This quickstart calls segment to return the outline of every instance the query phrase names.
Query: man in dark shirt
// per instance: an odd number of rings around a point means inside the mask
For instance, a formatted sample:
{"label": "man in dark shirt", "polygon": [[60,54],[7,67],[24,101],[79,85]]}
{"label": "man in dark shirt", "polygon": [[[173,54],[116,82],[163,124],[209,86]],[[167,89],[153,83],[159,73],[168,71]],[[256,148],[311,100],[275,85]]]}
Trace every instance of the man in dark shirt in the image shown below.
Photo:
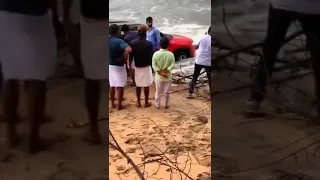
{"label": "man in dark shirt", "polygon": [[[130,29],[128,25],[124,24],[123,26],[122,24],[121,30],[124,34],[124,37],[123,38],[126,43],[129,44],[134,40],[138,39],[139,38],[138,33],[139,32],[134,31],[130,31]],[[130,58],[127,64],[126,63],[127,68],[127,72],[131,77],[133,83],[135,86],[134,69],[132,67],[132,58],[130,55]]]}
{"label": "man in dark shirt", "polygon": [[127,74],[125,65],[130,52],[132,51],[130,46],[123,40],[119,38],[118,37],[120,32],[120,28],[117,24],[112,24],[109,28],[109,73],[110,93],[111,107],[114,108],[116,107],[115,102],[114,104],[115,98],[115,93],[117,88],[118,98],[118,103],[117,107],[119,111],[123,108],[122,103],[123,98],[124,94],[124,86],[126,85],[127,79]]}
{"label": "man in dark shirt", "polygon": [[41,140],[39,135],[40,123],[44,121],[44,115],[46,100],[46,80],[53,75],[57,58],[57,49],[53,26],[48,13],[48,7],[53,8],[56,2],[54,0],[48,1],[40,1],[6,0],[2,0],[0,4],[0,48],[0,60],[4,79],[3,94],[3,114],[7,124],[8,134],[8,146],[15,147],[18,142],[18,136],[16,130],[16,124],[18,120],[19,93],[19,86],[21,81],[25,84],[27,97],[27,115],[30,125],[28,141],[29,140],[28,149],[29,153],[35,153],[47,147],[47,143]]}
{"label": "man in dark shirt", "polygon": [[139,38],[138,33],[139,32],[134,31],[130,31],[129,26],[125,24],[123,26],[122,24],[121,30],[124,34],[124,41],[129,44],[132,43],[130,42]]}
{"label": "man in dark shirt", "polygon": [[138,28],[138,32],[139,38],[131,42],[132,53],[131,55],[134,61],[136,89],[137,101],[137,106],[141,108],[141,103],[140,99],[141,95],[141,90],[142,86],[144,88],[145,102],[145,107],[147,107],[151,106],[151,103],[149,103],[149,87],[153,82],[152,70],[151,68],[152,62],[153,48],[152,43],[146,40],[146,36],[148,28],[146,25],[140,25]]}

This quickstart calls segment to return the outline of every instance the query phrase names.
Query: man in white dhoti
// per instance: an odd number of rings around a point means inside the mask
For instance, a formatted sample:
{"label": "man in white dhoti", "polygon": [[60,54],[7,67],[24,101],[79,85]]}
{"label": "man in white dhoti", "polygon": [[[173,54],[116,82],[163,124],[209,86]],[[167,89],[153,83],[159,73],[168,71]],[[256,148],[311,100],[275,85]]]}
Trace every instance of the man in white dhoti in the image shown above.
{"label": "man in white dhoti", "polygon": [[109,28],[109,75],[110,93],[111,107],[114,108],[116,107],[115,102],[115,93],[117,88],[118,99],[118,103],[117,108],[119,110],[123,109],[122,103],[124,94],[124,86],[126,85],[127,79],[127,75],[125,63],[127,62],[128,56],[131,52],[132,50],[130,46],[123,40],[119,38],[118,39],[120,32],[120,28],[117,24],[112,24]]}
{"label": "man in white dhoti", "polygon": [[153,83],[152,68],[151,69],[152,62],[153,48],[152,43],[146,40],[146,36],[148,29],[149,28],[145,25],[142,25],[138,26],[138,32],[139,38],[131,42],[130,47],[131,45],[132,51],[131,55],[134,61],[135,77],[134,75],[136,87],[137,103],[137,107],[141,107],[141,88],[144,88],[145,102],[145,103],[144,107],[148,107],[152,105],[149,101],[149,86]]}
{"label": "man in white dhoti", "polygon": [[[80,27],[81,33],[80,37],[81,41],[80,43],[81,61],[83,68],[85,80],[85,89],[84,94],[86,107],[91,126],[87,137],[86,135],[83,140],[93,144],[101,144],[102,142],[99,130],[98,121],[100,98],[101,100],[101,84],[103,80],[108,80],[108,59],[107,55],[108,51],[108,40],[107,42],[109,23],[108,18],[109,16],[107,2],[103,1],[84,0],[80,0],[80,9],[75,6],[74,12],[67,12],[71,8],[64,7],[64,20],[73,19],[65,16],[76,15],[76,9],[80,10]],[[74,17],[76,23],[77,16]]]}
{"label": "man in white dhoti", "polygon": [[3,112],[4,118],[7,122],[8,146],[15,147],[18,142],[18,136],[16,130],[16,124],[18,120],[18,116],[17,112],[19,104],[19,89],[20,81],[24,82],[26,86],[27,102],[27,115],[30,124],[28,149],[29,153],[34,153],[46,147],[44,141],[40,140],[39,134],[40,124],[43,121],[46,101],[46,80],[53,75],[57,58],[57,49],[52,22],[48,14],[47,7],[53,7],[55,1],[31,1],[9,0],[1,0],[0,5],[0,57],[4,81],[3,92]]}

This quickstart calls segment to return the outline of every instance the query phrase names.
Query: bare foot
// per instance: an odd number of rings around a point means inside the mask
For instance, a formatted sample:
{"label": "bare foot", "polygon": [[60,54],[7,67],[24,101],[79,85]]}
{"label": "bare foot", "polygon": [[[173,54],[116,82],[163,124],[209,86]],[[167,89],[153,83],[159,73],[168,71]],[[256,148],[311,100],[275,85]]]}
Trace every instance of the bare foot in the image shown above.
{"label": "bare foot", "polygon": [[136,106],[139,108],[141,107],[141,102],[137,102]]}
{"label": "bare foot", "polygon": [[90,144],[94,144],[97,145],[102,144],[102,140],[99,132],[87,132],[82,139],[84,141]]}
{"label": "bare foot", "polygon": [[111,106],[112,108],[116,108],[116,104],[112,103]]}
{"label": "bare foot", "polygon": [[169,109],[169,106],[167,105],[163,107],[166,109]]}
{"label": "bare foot", "polygon": [[126,108],[126,106],[124,105],[120,105],[120,103],[117,107],[118,110],[121,110]]}
{"label": "bare foot", "polygon": [[[124,97],[123,96],[122,101],[125,101],[127,99]],[[113,99],[115,100],[119,99],[117,98]]]}
{"label": "bare foot", "polygon": [[150,107],[152,104],[150,102],[146,102],[144,106],[146,108]]}

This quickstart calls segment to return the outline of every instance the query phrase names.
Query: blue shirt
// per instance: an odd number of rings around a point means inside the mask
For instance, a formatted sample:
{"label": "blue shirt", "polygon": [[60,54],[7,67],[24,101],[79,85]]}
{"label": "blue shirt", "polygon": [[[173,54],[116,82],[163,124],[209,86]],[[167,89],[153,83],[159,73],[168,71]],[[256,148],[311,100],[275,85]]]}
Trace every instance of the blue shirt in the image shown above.
{"label": "blue shirt", "polygon": [[132,31],[128,32],[128,34],[124,37],[124,41],[129,44],[134,40],[138,39],[139,35],[138,36],[138,32],[135,32]]}
{"label": "blue shirt", "polygon": [[125,62],[124,59],[123,54],[125,50],[128,46],[128,44],[123,40],[119,38],[109,35],[109,65],[120,66],[124,66]]}
{"label": "blue shirt", "polygon": [[155,51],[159,49],[160,45],[160,32],[157,28],[153,27],[148,31],[147,30],[147,35],[146,39],[151,42],[153,46],[153,50]]}

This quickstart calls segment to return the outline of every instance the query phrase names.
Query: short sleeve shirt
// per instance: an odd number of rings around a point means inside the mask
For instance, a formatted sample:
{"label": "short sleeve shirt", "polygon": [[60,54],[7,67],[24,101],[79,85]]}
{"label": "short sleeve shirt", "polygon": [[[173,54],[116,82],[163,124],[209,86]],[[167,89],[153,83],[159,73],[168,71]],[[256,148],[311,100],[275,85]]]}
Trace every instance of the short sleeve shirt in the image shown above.
{"label": "short sleeve shirt", "polygon": [[195,60],[196,64],[207,66],[211,66],[211,36],[209,35],[206,35],[202,36],[199,42],[199,47],[196,53],[196,55]]}
{"label": "short sleeve shirt", "polygon": [[123,58],[123,54],[128,46],[128,45],[125,41],[121,39],[110,35],[109,38],[109,65],[120,66],[124,66],[124,61],[121,61],[118,59]]}

